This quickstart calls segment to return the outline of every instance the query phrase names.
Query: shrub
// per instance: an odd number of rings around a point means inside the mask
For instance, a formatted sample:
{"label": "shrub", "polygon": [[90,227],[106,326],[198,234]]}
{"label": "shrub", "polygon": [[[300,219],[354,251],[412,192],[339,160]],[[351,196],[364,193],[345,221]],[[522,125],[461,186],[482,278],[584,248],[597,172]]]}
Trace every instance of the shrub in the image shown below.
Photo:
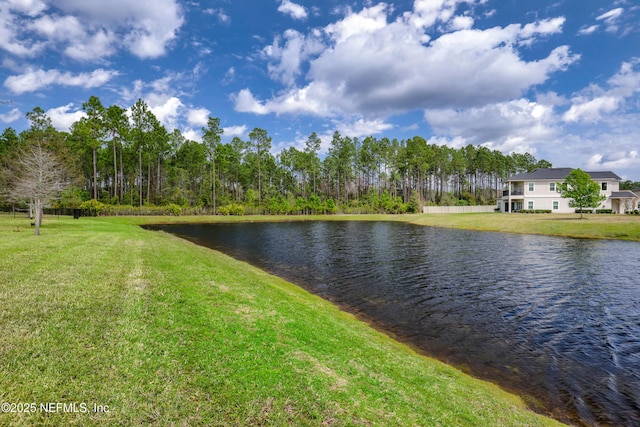
{"label": "shrub", "polygon": [[244,215],[244,208],[241,204],[233,203],[228,204],[218,208],[216,213],[220,215],[229,216],[240,216]]}
{"label": "shrub", "polygon": [[420,196],[418,192],[414,191],[412,193],[406,209],[407,213],[417,213],[421,211],[422,210],[421,205],[422,205]]}
{"label": "shrub", "polygon": [[57,207],[62,208],[78,208],[81,204],[89,199],[89,195],[87,191],[80,189],[76,187],[69,187],[62,192],[60,200]]}
{"label": "shrub", "polygon": [[325,213],[331,214],[335,214],[337,211],[337,207],[334,200],[331,197],[324,202],[324,209]]}
{"label": "shrub", "polygon": [[171,204],[165,206],[165,210],[169,215],[176,216],[180,216],[182,213],[182,207],[176,204],[172,203],[169,203]]}
{"label": "shrub", "polygon": [[531,214],[548,214],[552,213],[552,210],[546,210],[538,209],[530,210],[524,209],[519,211],[520,213]]}
{"label": "shrub", "polygon": [[80,204],[79,208],[82,209],[88,210],[94,215],[99,215],[104,211],[107,206],[101,202],[97,201],[98,200],[91,199]]}

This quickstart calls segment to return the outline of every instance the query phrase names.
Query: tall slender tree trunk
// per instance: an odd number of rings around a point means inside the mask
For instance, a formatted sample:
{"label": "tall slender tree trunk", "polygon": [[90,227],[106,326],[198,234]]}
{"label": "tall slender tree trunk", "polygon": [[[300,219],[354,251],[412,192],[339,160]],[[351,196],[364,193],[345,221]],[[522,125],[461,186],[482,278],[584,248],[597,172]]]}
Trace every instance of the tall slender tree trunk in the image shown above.
{"label": "tall slender tree trunk", "polygon": [[212,163],[211,174],[212,196],[212,201],[213,213],[215,216],[217,207],[216,204],[216,193],[215,176],[216,178],[215,169],[215,145],[212,151]]}
{"label": "tall slender tree trunk", "polygon": [[35,235],[38,236],[40,235],[40,230],[42,219],[43,213],[43,209],[41,200],[37,199],[35,201]]}
{"label": "tall slender tree trunk", "polygon": [[347,174],[345,170],[344,179],[344,188],[345,204],[348,204],[348,185]]}
{"label": "tall slender tree trunk", "polygon": [[118,188],[117,169],[117,156],[116,143],[114,139],[113,144],[113,150],[114,170],[113,193],[113,198],[117,197]]}
{"label": "tall slender tree trunk", "polygon": [[150,200],[151,180],[150,181],[151,173],[151,162],[149,158],[148,160],[147,187],[147,204],[150,204]]}
{"label": "tall slender tree trunk", "polygon": [[236,201],[240,202],[240,194],[239,177],[239,173],[237,170],[235,176],[235,181],[234,185],[236,194]]}
{"label": "tall slender tree trunk", "polygon": [[97,200],[98,191],[97,190],[97,148],[93,147],[93,186],[94,200]]}
{"label": "tall slender tree trunk", "polygon": [[143,202],[143,192],[142,171],[142,153],[141,148],[140,146],[139,153],[139,183],[138,181],[139,189],[139,204],[140,208],[142,208]]}
{"label": "tall slender tree trunk", "polygon": [[161,195],[161,157],[162,156],[158,155],[157,168],[157,173],[156,194],[156,205],[158,201],[158,199]]}
{"label": "tall slender tree trunk", "polygon": [[261,205],[261,169],[260,154],[260,150],[258,149],[258,195],[259,205]]}
{"label": "tall slender tree trunk", "polygon": [[119,201],[121,204],[124,197],[124,182],[123,161],[123,149],[121,146],[120,153],[120,196]]}

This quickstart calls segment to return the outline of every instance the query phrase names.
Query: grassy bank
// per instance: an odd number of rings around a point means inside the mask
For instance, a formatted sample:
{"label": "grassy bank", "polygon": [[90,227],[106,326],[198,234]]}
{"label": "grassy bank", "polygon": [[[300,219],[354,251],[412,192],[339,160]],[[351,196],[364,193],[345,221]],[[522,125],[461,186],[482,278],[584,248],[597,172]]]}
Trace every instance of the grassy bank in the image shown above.
{"label": "grassy bank", "polygon": [[35,413],[0,413],[0,425],[440,425],[497,425],[520,426],[557,425],[554,421],[530,412],[518,398],[434,360],[419,355],[317,297],[246,264],[163,233],[145,231],[132,224],[143,219],[119,218],[45,219],[42,236],[35,238],[23,219],[0,217],[0,376],[0,402],[14,403],[17,411],[34,402]]}
{"label": "grassy bank", "polygon": [[609,239],[616,239],[640,241],[640,215],[599,215],[595,214],[585,215],[581,220],[578,214],[515,214],[493,213],[471,213],[469,214],[438,214],[418,215],[409,221],[419,224],[432,226],[527,234],[535,234],[582,238]]}
{"label": "grassy bank", "polygon": [[224,217],[202,216],[168,217],[159,216],[149,217],[129,217],[113,218],[115,222],[141,224],[159,222],[171,222],[244,221],[289,221],[312,220],[341,220],[400,221],[429,226],[526,234],[533,234],[568,237],[602,239],[614,239],[640,241],[640,215],[604,215],[586,214],[582,220],[578,214],[515,214],[493,213],[466,213],[462,214],[426,214],[384,215],[380,214],[368,215],[273,216],[269,215],[262,216]]}

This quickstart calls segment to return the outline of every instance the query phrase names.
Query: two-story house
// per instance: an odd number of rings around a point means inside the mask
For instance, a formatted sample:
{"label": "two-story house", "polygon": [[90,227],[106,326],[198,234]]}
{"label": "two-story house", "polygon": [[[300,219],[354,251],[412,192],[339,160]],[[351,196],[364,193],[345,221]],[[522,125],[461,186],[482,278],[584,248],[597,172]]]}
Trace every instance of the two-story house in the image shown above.
{"label": "two-story house", "polygon": [[[511,176],[506,182],[502,198],[497,201],[500,212],[517,212],[523,210],[549,210],[554,213],[575,213],[575,208],[569,206],[569,200],[560,196],[557,184],[563,182],[570,172],[572,168],[548,168],[519,174]],[[631,191],[626,190],[620,191],[619,186],[621,178],[611,171],[600,171],[596,172],[587,172],[593,181],[597,182],[600,186],[601,192],[606,198],[597,209],[610,209],[616,213],[624,213],[638,208],[640,197]]]}

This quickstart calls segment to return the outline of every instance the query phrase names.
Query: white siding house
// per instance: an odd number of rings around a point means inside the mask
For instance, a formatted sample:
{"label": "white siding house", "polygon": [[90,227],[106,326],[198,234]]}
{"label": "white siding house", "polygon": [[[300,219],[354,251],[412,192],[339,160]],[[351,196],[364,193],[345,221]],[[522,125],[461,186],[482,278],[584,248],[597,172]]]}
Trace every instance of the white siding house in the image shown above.
{"label": "white siding house", "polygon": [[[573,213],[576,209],[569,206],[569,199],[562,198],[558,191],[558,184],[564,181],[572,169],[568,168],[548,168],[511,176],[506,182],[502,198],[497,201],[499,210],[503,212],[517,212],[523,210],[549,210],[554,213]],[[597,209],[611,209],[616,213],[623,213],[637,209],[640,197],[628,190],[619,191],[619,186],[621,178],[611,171],[603,171],[599,172],[587,172],[593,181],[597,182],[600,186],[601,192],[606,198]]]}

